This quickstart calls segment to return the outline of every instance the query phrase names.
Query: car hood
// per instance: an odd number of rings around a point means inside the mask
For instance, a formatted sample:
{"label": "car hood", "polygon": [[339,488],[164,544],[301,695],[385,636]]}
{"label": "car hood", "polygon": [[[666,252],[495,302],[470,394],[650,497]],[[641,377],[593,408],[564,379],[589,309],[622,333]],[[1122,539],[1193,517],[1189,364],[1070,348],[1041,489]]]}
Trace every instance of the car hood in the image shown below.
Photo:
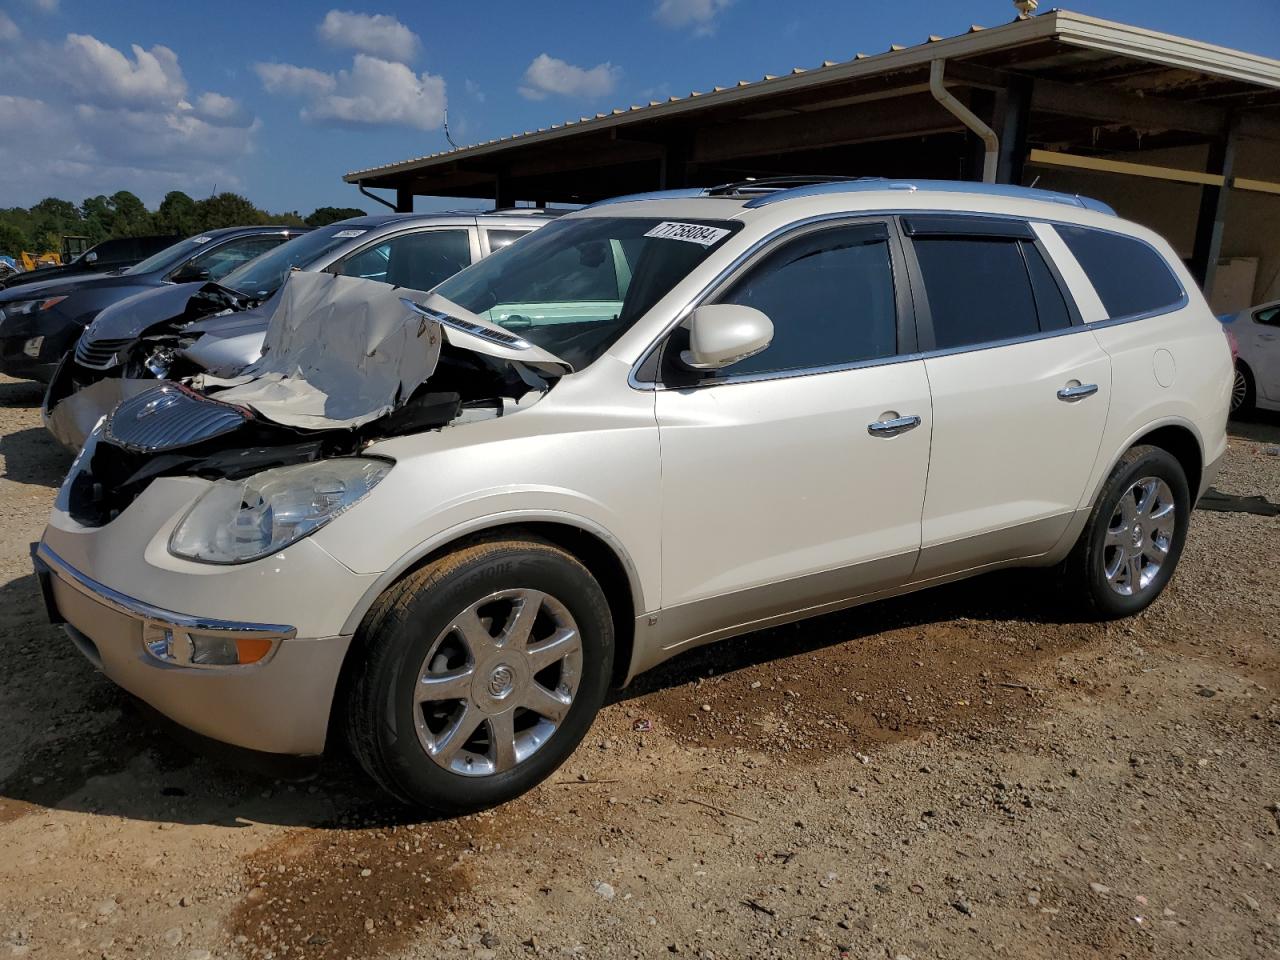
{"label": "car hood", "polygon": [[199,292],[206,284],[202,282],[179,284],[166,284],[158,288],[148,288],[109,305],[100,311],[86,330],[86,336],[93,340],[134,338],[156,324],[174,319],[184,313],[192,296]]}
{"label": "car hood", "polygon": [[261,357],[234,378],[201,377],[197,385],[222,402],[244,407],[277,424],[308,430],[354,429],[381,418],[405,403],[434,373],[443,344],[511,363],[538,376],[558,377],[572,369],[558,358],[437,296],[373,281],[320,273],[294,272],[273,299]]}
{"label": "car hood", "polygon": [[99,274],[82,274],[69,277],[53,278],[46,280],[18,285],[0,292],[0,306],[9,302],[19,301],[67,295],[89,287],[97,289],[120,287],[147,287],[155,285],[158,281],[148,276],[134,276]]}

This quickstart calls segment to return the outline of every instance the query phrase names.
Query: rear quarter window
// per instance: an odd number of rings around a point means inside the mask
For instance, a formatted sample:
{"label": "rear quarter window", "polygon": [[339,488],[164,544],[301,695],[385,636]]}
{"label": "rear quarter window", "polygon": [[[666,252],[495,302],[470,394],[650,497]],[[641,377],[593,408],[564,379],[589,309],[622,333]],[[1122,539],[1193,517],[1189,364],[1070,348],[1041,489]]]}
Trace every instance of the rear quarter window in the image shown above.
{"label": "rear quarter window", "polygon": [[1104,231],[1081,227],[1060,225],[1055,228],[1086,274],[1107,312],[1108,320],[1160,312],[1179,305],[1185,296],[1182,286],[1162,256],[1153,248],[1140,240]]}

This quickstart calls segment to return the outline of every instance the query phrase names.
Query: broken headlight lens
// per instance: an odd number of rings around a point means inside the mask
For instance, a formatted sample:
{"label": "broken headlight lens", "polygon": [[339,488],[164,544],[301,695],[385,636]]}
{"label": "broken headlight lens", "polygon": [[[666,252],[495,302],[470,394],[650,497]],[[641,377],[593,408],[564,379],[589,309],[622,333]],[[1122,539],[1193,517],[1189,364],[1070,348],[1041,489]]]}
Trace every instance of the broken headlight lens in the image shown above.
{"label": "broken headlight lens", "polygon": [[387,461],[364,458],[340,458],[268,470],[241,480],[219,479],[193,506],[171,536],[169,551],[176,556],[209,563],[242,563],[272,554],[319,529],[358,502],[384,478],[393,466]]}

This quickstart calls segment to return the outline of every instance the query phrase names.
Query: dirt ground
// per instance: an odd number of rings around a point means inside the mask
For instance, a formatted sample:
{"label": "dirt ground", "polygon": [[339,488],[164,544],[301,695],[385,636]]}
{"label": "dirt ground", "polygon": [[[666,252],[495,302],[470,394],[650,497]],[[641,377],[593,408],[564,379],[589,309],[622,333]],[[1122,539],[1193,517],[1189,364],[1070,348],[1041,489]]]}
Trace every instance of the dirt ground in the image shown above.
{"label": "dirt ground", "polygon": [[[1026,573],[1002,574],[720,644],[683,656],[619,694],[560,775],[517,803],[460,821],[420,822],[382,801],[340,757],[311,769],[246,770],[188,740],[110,685],[46,622],[28,561],[67,462],[40,428],[36,386],[0,381],[0,957],[214,959],[660,957],[675,954],[701,958],[1280,957],[1280,518],[1197,511],[1179,572],[1165,596],[1138,619],[1108,624],[1079,623],[1061,610],[1049,581]],[[1280,500],[1280,417],[1236,427],[1219,490]]]}

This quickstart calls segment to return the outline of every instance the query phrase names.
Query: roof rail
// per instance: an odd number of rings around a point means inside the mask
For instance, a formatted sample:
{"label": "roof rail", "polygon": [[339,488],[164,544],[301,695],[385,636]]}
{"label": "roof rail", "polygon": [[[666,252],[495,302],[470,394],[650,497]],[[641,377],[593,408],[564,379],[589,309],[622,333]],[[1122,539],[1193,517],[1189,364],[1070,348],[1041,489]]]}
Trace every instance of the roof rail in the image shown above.
{"label": "roof rail", "polygon": [[1091,210],[1113,216],[1117,215],[1113,208],[1099,200],[1078,195],[1007,184],[991,184],[967,181],[931,180],[887,180],[883,178],[861,178],[854,180],[818,183],[772,192],[749,200],[744,206],[756,208],[780,201],[840,193],[884,191],[963,193],[1050,202]]}
{"label": "roof rail", "polygon": [[884,181],[882,177],[856,177],[836,175],[789,175],[783,176],[760,178],[751,177],[707,188],[702,193],[706,196],[740,196],[756,194],[768,194],[810,186],[830,184],[839,184],[869,180]]}

